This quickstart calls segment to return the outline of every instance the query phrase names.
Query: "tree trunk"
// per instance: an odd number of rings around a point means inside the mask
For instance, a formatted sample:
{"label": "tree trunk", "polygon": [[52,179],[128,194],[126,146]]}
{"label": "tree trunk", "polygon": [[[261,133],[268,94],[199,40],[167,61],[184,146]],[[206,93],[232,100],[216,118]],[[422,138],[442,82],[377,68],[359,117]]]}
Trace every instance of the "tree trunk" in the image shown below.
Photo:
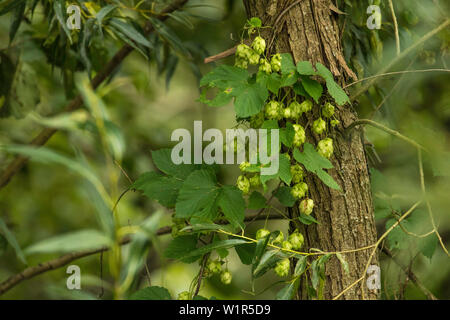
{"label": "tree trunk", "polygon": [[[336,117],[342,122],[332,133],[334,144],[334,154],[331,160],[335,168],[329,172],[342,189],[342,193],[328,188],[315,175],[307,175],[306,181],[315,204],[314,214],[320,225],[305,226],[299,223],[295,227],[299,228],[305,236],[305,249],[316,248],[331,252],[361,248],[375,243],[377,238],[374,218],[369,175],[362,138],[359,134],[353,133],[350,138],[345,138],[342,131],[358,118],[351,106],[336,107]],[[264,37],[268,40],[269,50],[280,53],[289,52],[293,55],[295,62],[309,59],[313,64],[320,62],[329,68],[335,76],[337,82],[343,85],[346,79],[355,76],[347,66],[343,57],[339,36],[340,34],[335,15],[330,9],[331,0],[244,0],[248,17],[259,17],[265,26],[273,26],[265,30]],[[372,248],[343,255],[349,266],[349,274],[345,272],[335,255],[327,262],[325,273],[326,278],[323,296],[327,300],[335,297],[362,276]],[[377,291],[368,290],[365,279],[342,295],[340,299],[361,299],[363,290],[365,299],[377,299]],[[319,111],[317,105],[313,115],[304,116],[300,121],[306,128],[307,140],[315,145],[319,138],[309,130],[313,120],[318,118]],[[304,283],[300,288],[299,296],[305,299],[306,295]],[[298,217],[298,207],[289,212],[294,217]],[[378,265],[378,259],[376,254],[370,264]]]}

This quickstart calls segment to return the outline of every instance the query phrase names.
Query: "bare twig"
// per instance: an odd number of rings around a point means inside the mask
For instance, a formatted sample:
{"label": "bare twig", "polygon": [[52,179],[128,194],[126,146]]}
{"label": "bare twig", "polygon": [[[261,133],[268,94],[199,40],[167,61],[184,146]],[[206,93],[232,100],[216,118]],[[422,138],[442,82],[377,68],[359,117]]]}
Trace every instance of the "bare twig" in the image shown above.
{"label": "bare twig", "polygon": [[430,300],[438,300],[420,281],[411,269],[406,269],[404,265],[395,258],[390,250],[383,246],[382,251],[382,252],[386,254],[411,280],[427,297]]}
{"label": "bare twig", "polygon": [[[450,24],[450,19],[447,19],[437,27],[429,32],[423,36],[416,42],[405,50],[388,64],[387,66],[380,70],[379,74],[384,74],[400,61],[403,59],[425,42],[444,29]],[[376,80],[377,76],[373,76],[371,80],[366,83],[354,93],[351,95],[350,100],[353,101],[360,95],[370,88]]]}
{"label": "bare twig", "polygon": [[344,89],[351,86],[364,81],[371,80],[376,78],[394,75],[397,75],[411,73],[416,73],[437,72],[450,72],[450,70],[448,69],[426,69],[422,70],[407,70],[395,72],[390,72],[376,75],[361,79],[344,86]]}
{"label": "bare twig", "polygon": [[372,120],[366,119],[361,119],[355,121],[351,124],[345,129],[345,133],[348,137],[349,132],[356,126],[361,125],[369,125],[379,129],[399,138],[407,142],[415,147],[419,149],[425,150],[425,148],[413,140],[401,134],[397,131],[391,129],[379,123]]}
{"label": "bare twig", "polygon": [[[347,287],[332,299],[335,300],[339,299],[342,295],[360,282],[364,280],[366,276],[369,267],[375,254],[378,247],[382,242],[394,228],[398,226],[402,220],[403,220],[407,217],[420,205],[421,201],[415,203],[412,207],[399,218],[397,222],[396,222],[379,238],[375,244],[360,278]],[[362,290],[362,298],[364,301],[364,290]]]}
{"label": "bare twig", "polygon": [[[75,260],[110,250],[106,247],[92,249],[78,252],[69,253],[60,257],[40,264],[36,266],[30,267],[0,283],[0,296],[6,292],[23,281],[29,279],[46,272],[60,268]],[[160,236],[171,233],[171,226],[166,226],[157,230],[156,235]],[[127,245],[131,240],[131,238],[126,237],[120,241],[119,245]],[[269,219],[283,219],[282,215],[274,214],[270,215]],[[250,215],[245,218],[245,222],[251,221],[256,215]],[[219,224],[225,224],[225,221],[219,221]],[[261,219],[266,219],[266,217],[261,217]]]}
{"label": "bare twig", "polygon": [[395,13],[393,4],[392,0],[388,0],[389,5],[392,16],[394,27],[394,31],[395,35],[396,45],[397,55],[400,55],[400,44],[398,26],[397,19]]}

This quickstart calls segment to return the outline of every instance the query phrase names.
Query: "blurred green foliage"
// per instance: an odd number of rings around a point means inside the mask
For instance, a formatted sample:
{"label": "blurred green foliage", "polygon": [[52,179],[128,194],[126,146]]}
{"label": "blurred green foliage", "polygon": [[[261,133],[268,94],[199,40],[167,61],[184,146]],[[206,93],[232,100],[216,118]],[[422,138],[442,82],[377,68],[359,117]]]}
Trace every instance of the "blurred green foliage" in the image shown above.
{"label": "blurred green foliage", "polygon": [[[119,8],[110,14],[123,14],[128,25],[124,26],[121,20],[112,23],[87,46],[82,47],[81,32],[64,30],[48,15],[55,11],[50,1],[39,2],[31,15],[31,6],[24,9],[25,18],[18,27],[11,23],[22,10],[20,6],[0,18],[0,145],[26,144],[46,125],[62,129],[47,144],[48,148],[73,160],[80,168],[31,161],[0,193],[0,217],[22,248],[27,248],[41,240],[72,232],[102,228],[106,231],[113,222],[105,218],[103,203],[98,197],[99,182],[105,190],[99,194],[111,205],[130,184],[117,163],[131,180],[136,180],[143,172],[155,170],[150,151],[172,146],[170,134],[176,128],[192,129],[193,121],[202,119],[205,127],[224,129],[237,125],[232,106],[209,108],[199,102],[198,78],[211,69],[201,61],[205,57],[234,46],[246,17],[241,1],[189,1],[189,8],[173,16],[146,42],[135,38],[137,49],[120,66],[112,77],[94,93],[86,87],[86,69],[93,75],[100,70],[134,31],[123,29],[133,26],[137,31],[154,8],[146,3],[140,7],[147,12]],[[385,77],[363,95],[355,106],[361,118],[371,118],[413,139],[425,147],[424,169],[427,194],[444,243],[448,247],[450,235],[450,173],[450,80],[448,72],[436,71]],[[367,153],[371,166],[374,201],[379,236],[414,202],[421,198],[417,151],[405,142],[372,127],[365,127]],[[359,78],[374,75],[395,57],[394,28],[387,1],[381,1],[382,27],[379,31],[366,28],[365,1],[338,1],[339,8],[348,14],[340,16],[340,24],[344,26],[343,45],[346,59]],[[114,289],[110,286],[114,273],[105,253],[102,264],[98,255],[76,260],[82,271],[82,291],[68,291],[65,286],[66,276],[64,267],[21,283],[1,298],[20,299],[96,299],[105,288],[102,298],[112,298]],[[389,236],[385,245],[392,251],[396,260],[413,271],[424,285],[440,299],[450,298],[450,271],[448,258],[433,235],[423,240],[410,235],[398,227]],[[228,268],[233,275],[232,285],[224,286],[217,275],[209,278],[201,292],[202,296],[232,299],[273,299],[282,286],[273,273],[266,273],[256,286],[257,297],[250,295],[251,266],[242,265],[233,249],[228,258]],[[403,51],[444,20],[450,5],[444,1],[395,1],[396,14],[399,25],[400,46]],[[198,264],[185,264],[165,259],[161,252],[167,245],[170,235],[155,238],[146,260],[152,285],[167,287],[173,298],[187,289],[198,271]],[[138,192],[127,192],[120,201],[115,222],[122,226],[145,224],[170,225],[170,213],[156,202],[143,198]],[[450,33],[448,27],[425,43],[393,70],[448,69]],[[392,260],[381,252],[382,280],[382,299],[424,299],[424,294],[405,275]],[[5,229],[0,228],[0,282],[26,267],[8,240]],[[401,225],[410,233],[421,234],[431,230],[427,209],[422,206]],[[134,276],[131,282],[125,274],[120,277],[127,293],[148,285],[147,270],[126,270]],[[66,116],[59,113],[78,91],[91,101],[86,108]],[[56,253],[37,252],[25,255],[29,266],[57,257]],[[238,167],[222,165],[219,175],[224,182],[233,184],[238,174]],[[133,250],[139,250],[143,244],[137,240],[122,249],[123,260],[129,262]],[[98,10],[113,1],[80,2],[87,11]],[[15,154],[0,151],[0,169],[4,169]],[[287,230],[287,222],[271,222],[271,229]],[[255,222],[247,233],[255,232],[264,222]],[[159,222],[147,220],[157,212],[162,212]],[[133,7],[136,1],[121,1],[124,6]],[[165,1],[155,1],[156,8],[164,7]],[[0,10],[11,2],[0,1]],[[360,88],[360,83],[349,88],[353,90]],[[265,291],[268,283],[275,284]],[[90,19],[84,15],[83,24]],[[83,177],[78,173],[87,170]]]}

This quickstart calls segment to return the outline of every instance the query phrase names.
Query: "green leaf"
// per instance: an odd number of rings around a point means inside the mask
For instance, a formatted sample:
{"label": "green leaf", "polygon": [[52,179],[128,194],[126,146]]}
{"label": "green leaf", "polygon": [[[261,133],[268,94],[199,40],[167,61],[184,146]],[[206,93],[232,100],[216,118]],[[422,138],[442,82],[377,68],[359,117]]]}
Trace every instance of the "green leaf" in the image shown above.
{"label": "green leaf", "polygon": [[261,193],[257,191],[253,191],[248,200],[248,207],[246,208],[253,210],[258,210],[266,207],[267,206],[266,204],[267,200],[266,199]]}
{"label": "green leaf", "polygon": [[26,1],[16,1],[20,3],[14,10],[9,34],[9,41],[11,44],[20,26],[25,10],[26,5]]}
{"label": "green leaf", "polygon": [[197,224],[189,225],[179,231],[185,232],[183,231],[191,231],[192,233],[196,233],[205,231],[220,230],[225,230],[231,232],[233,232],[235,228],[233,226],[229,225],[220,225],[212,223],[195,223]]}
{"label": "green leaf", "polygon": [[96,14],[96,19],[101,30],[102,23],[104,19],[105,18],[117,8],[117,5],[111,4],[102,7],[100,11]]}
{"label": "green leaf", "polygon": [[38,253],[63,253],[93,249],[101,247],[108,247],[112,245],[111,240],[105,234],[93,229],[88,229],[68,233],[52,237],[38,242],[26,248],[24,251],[26,255]]}
{"label": "green leaf", "polygon": [[322,85],[318,82],[309,78],[310,77],[305,76],[301,76],[302,82],[303,87],[308,94],[317,102],[315,103],[319,103],[319,100],[322,95],[323,91]]}
{"label": "green leaf", "polygon": [[432,258],[438,245],[438,239],[434,233],[423,239],[419,239],[418,246],[419,251],[426,257],[431,261]]}
{"label": "green leaf", "polygon": [[255,243],[245,243],[247,244],[243,244],[235,246],[234,248],[240,259],[243,264],[248,265],[252,264],[253,258],[255,253],[256,245]]}
{"label": "green leaf", "polygon": [[[390,249],[404,249],[408,248],[409,244],[408,239],[407,241],[408,236],[401,228],[398,224],[388,235],[387,238],[387,242]],[[397,221],[395,218],[387,220],[385,225],[386,229],[387,230],[393,226]],[[401,222],[401,223],[404,228],[408,230],[409,228],[407,219],[406,219]]]}
{"label": "green leaf", "polygon": [[281,55],[281,73],[284,75],[286,75],[296,71],[297,68],[296,67],[293,61],[292,55],[288,53],[284,53],[282,54]]}
{"label": "green leaf", "polygon": [[223,186],[221,190],[220,194],[218,198],[218,205],[222,210],[226,219],[234,226],[240,226],[244,229],[245,202],[243,198],[242,193],[237,187],[233,186]]}
{"label": "green leaf", "polygon": [[241,244],[248,243],[246,240],[240,239],[232,239],[228,240],[223,240],[215,242],[212,243],[201,247],[186,253],[185,254],[178,257],[178,259],[188,259],[201,256],[213,250],[223,249],[227,249]]}
{"label": "green leaf", "polygon": [[318,260],[320,259],[317,259],[312,262],[310,267],[312,271],[311,279],[311,283],[314,289],[317,291],[318,286],[319,282],[319,269]]}
{"label": "green leaf", "polygon": [[14,235],[8,228],[6,224],[2,219],[0,216],[0,230],[3,235],[4,239],[14,248],[16,255],[24,264],[28,264],[25,257],[22,251],[20,246],[17,241],[15,236]]}
{"label": "green leaf", "polygon": [[319,223],[315,218],[310,215],[308,215],[300,213],[299,218],[298,216],[299,221],[306,225],[309,225],[313,223],[319,224]]}
{"label": "green leaf", "polygon": [[278,92],[281,87],[281,76],[277,73],[271,73],[267,80],[267,83],[266,83],[268,90],[275,94],[278,94]]}
{"label": "green leaf", "polygon": [[307,170],[316,174],[322,181],[324,183],[331,188],[338,190],[341,190],[340,186],[335,182],[333,178],[324,171],[324,169],[330,169],[334,167],[329,160],[323,157],[319,154],[317,152],[311,144],[305,142],[304,147],[304,151],[301,153],[298,149],[294,149],[294,158],[300,163],[304,165]]}
{"label": "green leaf", "polygon": [[201,256],[194,256],[187,258],[182,258],[184,257],[197,248],[197,235],[183,235],[175,238],[171,241],[167,247],[164,252],[164,257],[171,259],[180,259],[186,263],[191,263],[199,259]]}
{"label": "green leaf", "polygon": [[291,207],[295,204],[296,200],[292,195],[291,192],[291,188],[287,186],[282,186],[276,191],[275,196],[280,202],[282,204],[287,207]]}
{"label": "green leaf", "polygon": [[268,92],[267,88],[263,86],[259,83],[253,83],[245,85],[242,91],[236,97],[234,105],[235,107],[236,116],[240,118],[246,118],[256,114],[260,112],[263,108],[264,104],[268,97]]}
{"label": "green leaf", "polygon": [[315,75],[316,73],[310,61],[299,61],[297,64],[297,72],[301,75]]}
{"label": "green leaf", "polygon": [[260,277],[275,266],[277,262],[284,258],[285,257],[281,254],[280,254],[278,250],[270,250],[265,252],[261,258],[259,263],[254,269],[252,272],[254,278],[256,278]]}
{"label": "green leaf", "polygon": [[180,190],[176,203],[176,217],[181,218],[199,217],[211,221],[215,219],[217,215],[217,207],[216,200],[220,193],[220,189],[217,185],[215,175],[209,170],[198,170],[191,173],[187,178]]}
{"label": "green leaf", "polygon": [[295,94],[300,95],[308,99],[311,98],[310,96],[305,90],[301,82],[297,82],[293,85],[293,89],[295,93]]}
{"label": "green leaf", "polygon": [[299,75],[298,74],[296,71],[292,71],[286,74],[283,74],[281,78],[281,82],[280,86],[283,87],[289,87],[295,84],[298,80]]}
{"label": "green leaf", "polygon": [[233,97],[230,93],[226,91],[222,91],[217,94],[213,99],[207,99],[206,96],[207,90],[205,89],[203,90],[202,90],[201,94],[198,100],[200,102],[208,105],[212,107],[218,107],[223,106],[229,103],[230,103],[233,98]]}
{"label": "green leaf", "polygon": [[346,274],[349,274],[349,267],[347,262],[343,256],[342,254],[338,253],[336,253],[336,256],[339,260]]}
{"label": "green leaf", "polygon": [[5,14],[13,10],[22,5],[27,1],[25,0],[6,0],[8,1],[4,1],[1,5],[0,3],[0,16]]}
{"label": "green leaf", "polygon": [[152,42],[151,44],[149,40],[148,40],[137,30],[134,27],[131,23],[126,23],[123,21],[116,18],[111,18],[109,22],[111,26],[112,26],[122,33],[130,39],[138,44],[142,45],[151,49],[153,48]]}
{"label": "green leaf", "polygon": [[200,81],[200,86],[204,86],[217,87],[220,89],[224,90],[228,88],[232,88],[237,86],[241,86],[246,83],[249,76],[247,71],[243,69],[237,67],[226,65],[220,65],[204,76]]}
{"label": "green leaf", "polygon": [[335,82],[327,81],[326,83],[328,91],[338,105],[341,106],[345,104],[350,102],[349,98],[343,89]]}
{"label": "green leaf", "polygon": [[298,278],[291,282],[279,291],[276,296],[276,300],[292,300],[298,288],[300,281],[300,279]]}
{"label": "green leaf", "polygon": [[16,153],[30,157],[34,160],[46,164],[51,163],[55,163],[60,164],[79,174],[88,180],[94,186],[105,202],[105,204],[113,204],[102,184],[95,174],[87,167],[81,162],[73,160],[51,150],[44,147],[37,148],[35,147],[15,145],[0,145],[0,149],[9,152]]}
{"label": "green leaf", "polygon": [[124,258],[123,256],[123,265],[120,271],[120,287],[125,293],[132,286],[146,262],[151,243],[154,239],[161,218],[163,214],[163,211],[157,211],[144,220],[144,222],[139,225],[139,231],[131,236],[131,241],[128,245],[128,249]]}
{"label": "green leaf", "polygon": [[172,149],[166,148],[167,149],[162,149],[151,152],[153,161],[156,167],[164,173],[179,179],[184,180],[195,170],[199,168],[199,167],[193,164],[180,164],[178,165],[173,163],[171,156]]}
{"label": "green leaf", "polygon": [[72,40],[70,31],[67,26],[66,21],[67,19],[66,14],[66,10],[65,1],[63,0],[54,0],[53,4],[53,8],[55,13],[56,18],[66,34],[68,39],[69,39],[70,43],[72,43]]}
{"label": "green leaf", "polygon": [[289,122],[287,122],[285,128],[281,128],[280,131],[280,139],[283,144],[287,147],[289,148],[292,147],[293,142],[295,134],[295,131],[293,127],[293,124]]}
{"label": "green leaf", "polygon": [[149,17],[149,19],[158,34],[168,42],[174,50],[178,51],[186,57],[190,57],[191,56],[189,52],[183,44],[179,37],[175,34],[173,30],[171,29],[165,24],[160,20],[153,17]]}
{"label": "green leaf", "polygon": [[316,63],[317,74],[318,74],[323,77],[326,81],[326,85],[328,90],[328,92],[335,100],[337,104],[341,106],[348,102],[350,102],[349,98],[343,89],[334,81],[334,77],[332,73],[323,65],[320,63]]}
{"label": "green leaf", "polygon": [[285,155],[281,154],[279,157],[279,166],[278,171],[276,174],[270,175],[261,175],[261,181],[264,186],[265,186],[267,181],[278,178],[284,182],[289,185],[292,179],[292,175],[290,169],[290,161]]}
{"label": "green leaf", "polygon": [[183,182],[175,178],[162,175],[156,172],[148,172],[141,175],[135,182],[131,187],[137,190],[142,191],[144,195],[152,199],[157,201],[166,207],[171,208],[175,206],[179,191],[182,188]]}
{"label": "green leaf", "polygon": [[170,294],[168,290],[165,288],[157,286],[153,286],[151,287],[147,287],[140,290],[132,294],[128,299],[131,300],[170,300],[172,299]]}
{"label": "green leaf", "polygon": [[305,256],[301,256],[299,257],[294,270],[294,276],[297,277],[298,277],[304,273],[306,269],[307,265],[307,257]]}
{"label": "green leaf", "polygon": [[292,179],[292,176],[290,168],[290,161],[286,156],[282,155],[280,155],[279,160],[279,170],[278,174],[280,179],[288,185],[289,185]]}

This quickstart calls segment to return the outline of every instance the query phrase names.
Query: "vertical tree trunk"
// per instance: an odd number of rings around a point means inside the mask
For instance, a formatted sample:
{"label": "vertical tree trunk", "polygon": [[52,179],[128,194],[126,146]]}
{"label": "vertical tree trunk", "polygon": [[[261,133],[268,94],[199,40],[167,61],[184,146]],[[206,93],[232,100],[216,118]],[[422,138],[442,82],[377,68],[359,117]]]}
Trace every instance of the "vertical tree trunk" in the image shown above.
{"label": "vertical tree trunk", "polygon": [[[308,175],[306,179],[312,198],[316,205],[314,212],[320,224],[307,226],[297,225],[305,235],[306,248],[316,248],[331,252],[365,247],[375,243],[377,238],[374,220],[369,174],[361,135],[355,134],[346,139],[342,134],[343,130],[358,118],[352,106],[336,107],[336,116],[342,123],[333,131],[334,147],[334,155],[331,160],[335,168],[330,173],[342,189],[342,192],[329,189],[316,176]],[[346,78],[355,76],[347,66],[343,57],[339,36],[340,34],[334,14],[330,9],[331,0],[244,0],[248,17],[259,17],[265,26],[273,26],[264,31],[272,52],[291,52],[295,61],[308,60],[314,64],[320,62],[329,68],[335,76],[338,83],[344,84]],[[335,256],[326,263],[324,298],[331,299],[357,280],[363,275],[371,250],[364,250],[343,255],[349,266],[349,274],[346,273]],[[361,299],[363,290],[365,298],[377,299],[377,291],[368,290],[365,280],[359,283],[340,297],[344,299]],[[306,127],[311,127],[312,120],[318,118],[318,107],[315,114],[301,120]],[[316,145],[318,139],[307,129],[307,139]],[[290,211],[294,217],[298,216],[298,207]],[[301,290],[299,297],[305,297],[305,290]],[[378,260],[376,255],[371,264],[377,264]]]}

